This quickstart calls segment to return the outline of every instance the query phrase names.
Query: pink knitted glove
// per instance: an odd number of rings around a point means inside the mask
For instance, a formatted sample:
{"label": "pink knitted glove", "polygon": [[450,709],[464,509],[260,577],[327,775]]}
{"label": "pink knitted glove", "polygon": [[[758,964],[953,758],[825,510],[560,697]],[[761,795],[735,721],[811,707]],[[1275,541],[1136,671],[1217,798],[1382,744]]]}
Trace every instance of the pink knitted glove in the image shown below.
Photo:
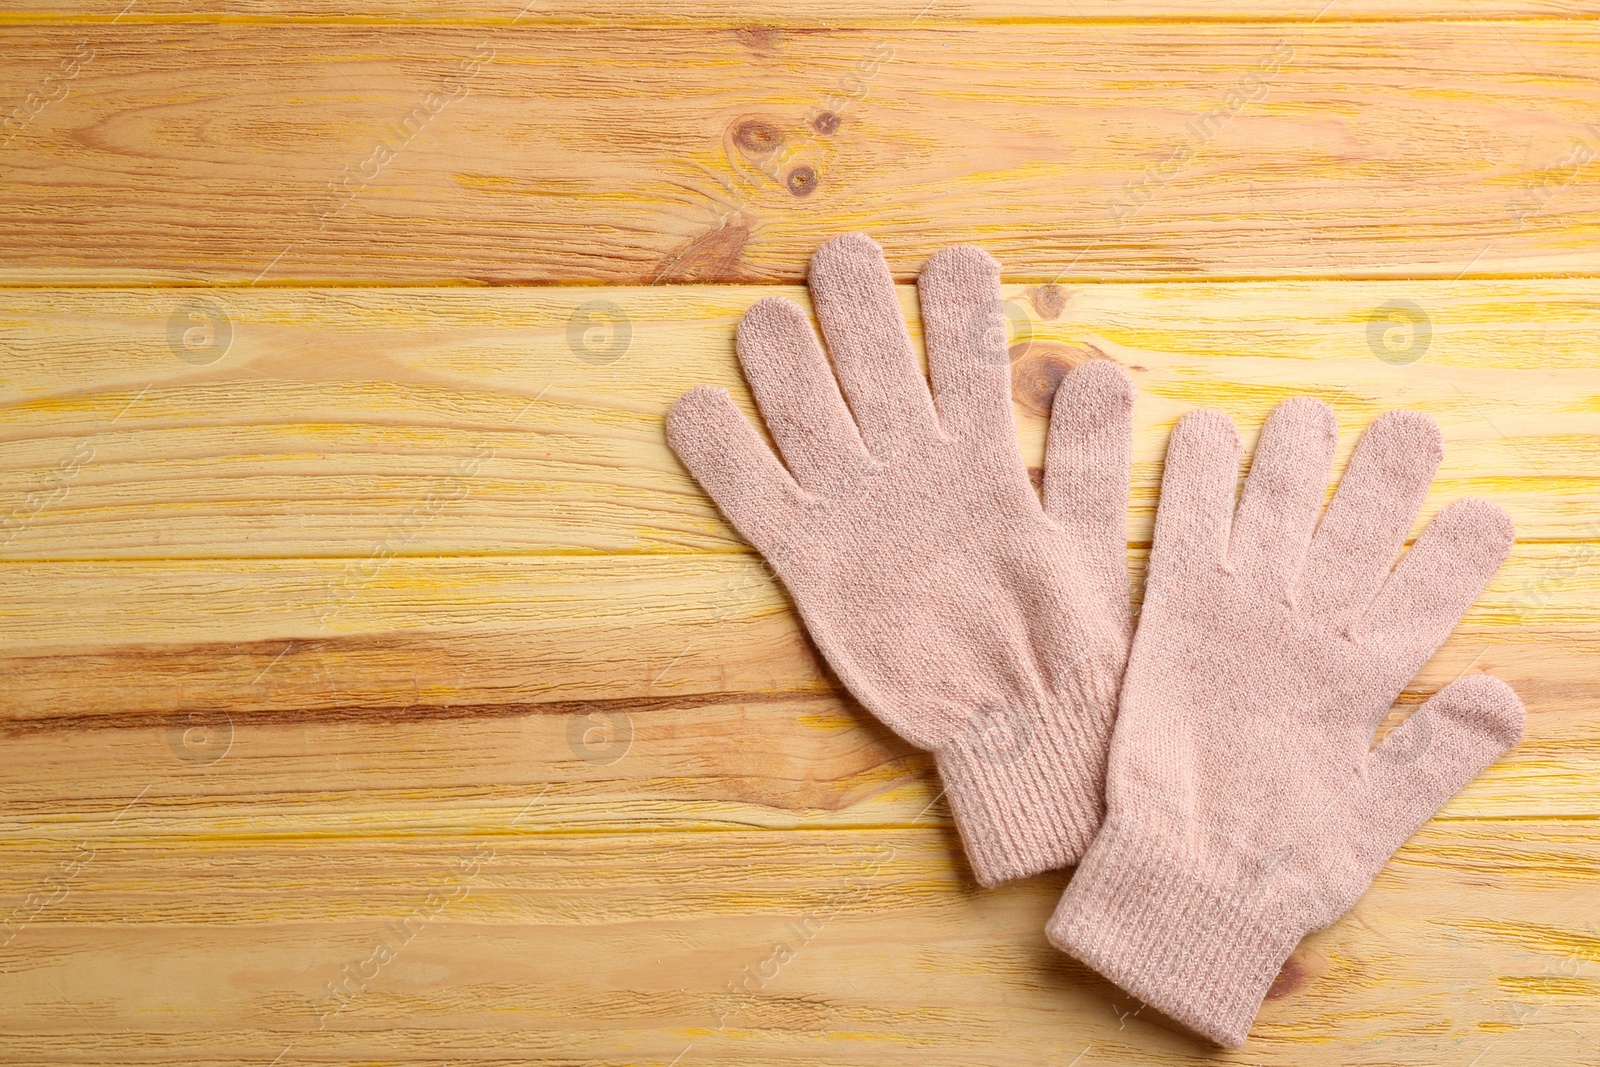
{"label": "pink knitted glove", "polygon": [[1108,772],[1106,820],[1046,927],[1051,941],[1164,1013],[1225,1046],[1242,1044],[1273,977],[1303,934],[1328,925],[1348,910],[1394,851],[1452,795],[1517,741],[1524,709],[1507,685],[1485,674],[1462,678],[1442,690],[1369,752],[1375,729],[1402,688],[1438,647],[1503,560],[1514,539],[1508,516],[1487,502],[1463,499],[1443,510],[1390,573],[1442,456],[1435,423],[1413,412],[1389,412],[1367,430],[1319,527],[1318,521],[1336,441],[1335,419],[1324,403],[1302,397],[1281,404],[1267,420],[1235,513],[1240,442],[1232,422],[1215,411],[1191,412],[1171,435],[1142,614],[1125,680]]}
{"label": "pink knitted glove", "polygon": [[1102,817],[1104,761],[1129,639],[1125,519],[1130,460],[1132,386],[1118,365],[1100,360],[1079,367],[1062,382],[1053,407],[1043,508],[1021,460],[1012,414],[997,263],[976,247],[947,248],[930,259],[918,283],[934,394],[919,367],[880,248],[854,233],[827,242],[812,260],[808,286],[831,355],[832,369],[801,307],[778,297],[757,302],[738,325],[737,348],[743,371],[787,469],[720,388],[698,387],[680,398],[667,419],[668,438],[675,451],[740,532],[764,554],[791,594],[810,633],[844,684],[872,713],[909,742],[934,753],[973,871],[985,886],[1074,863],[1088,844]]}

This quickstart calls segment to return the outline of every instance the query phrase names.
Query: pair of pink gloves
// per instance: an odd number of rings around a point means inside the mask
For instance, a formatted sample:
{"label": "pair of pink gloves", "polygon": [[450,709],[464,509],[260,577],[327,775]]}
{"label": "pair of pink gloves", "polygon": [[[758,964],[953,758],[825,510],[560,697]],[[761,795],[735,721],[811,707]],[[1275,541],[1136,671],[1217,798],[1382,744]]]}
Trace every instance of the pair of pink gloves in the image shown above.
{"label": "pair of pink gloves", "polygon": [[808,284],[829,351],[826,356],[801,308],[779,297],[760,300],[739,323],[736,350],[782,463],[720,388],[700,387],[680,398],[667,419],[670,444],[732,522],[769,559],[836,674],[871,712],[908,741],[934,753],[973,871],[985,886],[1072,864],[1077,868],[1046,930],[1050,940],[1155,1008],[1225,1046],[1242,1044],[1273,978],[1300,938],[1345,914],[1393,852],[1453,794],[1518,740],[1525,712],[1510,688],[1486,674],[1454,681],[1372,748],[1374,732],[1398,694],[1454,627],[1511,548],[1513,524],[1494,504],[1468,499],[1447,506],[1395,565],[1442,455],[1440,432],[1426,416],[1388,412],[1367,429],[1325,514],[1322,508],[1338,433],[1328,406],[1304,396],[1281,403],[1266,421],[1238,502],[1241,441],[1231,420],[1214,410],[1187,413],[1171,434],[1138,628],[1130,613],[1125,547],[1133,384],[1116,362],[1093,360],[1063,378],[1053,404],[1041,505],[1018,451],[997,262],[976,247],[947,248],[930,259],[918,282],[932,390],[919,367],[880,248],[861,234],[826,243],[813,258]]}

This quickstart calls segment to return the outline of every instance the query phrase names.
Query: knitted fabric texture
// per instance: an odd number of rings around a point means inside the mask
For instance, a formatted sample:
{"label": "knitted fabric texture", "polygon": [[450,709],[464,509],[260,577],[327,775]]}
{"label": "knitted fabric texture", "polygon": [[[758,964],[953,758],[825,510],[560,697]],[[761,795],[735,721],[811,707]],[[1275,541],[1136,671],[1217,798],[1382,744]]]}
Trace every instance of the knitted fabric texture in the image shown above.
{"label": "knitted fabric texture", "polygon": [[918,284],[933,394],[916,358],[882,252],[871,239],[852,233],[827,242],[812,259],[808,287],[828,347],[825,355],[802,308],[784,298],[763,298],[741,320],[735,341],[743,372],[784,462],[780,462],[723,389],[700,386],[678,399],[667,420],[668,441],[742,535],[761,551],[789,591],[809,632],[840,679],[870,712],[911,743],[934,753],[969,860],[980,883],[989,885],[1077,862],[1101,821],[1107,747],[1129,640],[1125,518],[1130,460],[1132,386],[1117,364],[1097,360],[1073,370],[1057,392],[1048,444],[1044,507],[1030,483],[1015,434],[997,263],[976,247],[945,248],[928,262]]}
{"label": "knitted fabric texture", "polygon": [[1451,796],[1518,740],[1524,709],[1508,686],[1487,675],[1466,676],[1445,688],[1371,749],[1376,729],[1402,688],[1446,637],[1507,554],[1514,534],[1506,514],[1487,502],[1463,499],[1445,508],[1394,566],[1441,458],[1439,429],[1425,416],[1400,410],[1381,416],[1365,433],[1331,504],[1318,524],[1338,433],[1330,410],[1317,400],[1287,400],[1268,417],[1236,509],[1240,443],[1232,422],[1215,411],[1194,411],[1180,420],[1170,442],[1142,613],[1124,684],[1108,769],[1106,823],[1079,866],[1046,930],[1050,940],[1159,1010],[1225,1046],[1241,1045],[1277,971],[1303,934],[1328,925],[1349,909],[1393,852]]}

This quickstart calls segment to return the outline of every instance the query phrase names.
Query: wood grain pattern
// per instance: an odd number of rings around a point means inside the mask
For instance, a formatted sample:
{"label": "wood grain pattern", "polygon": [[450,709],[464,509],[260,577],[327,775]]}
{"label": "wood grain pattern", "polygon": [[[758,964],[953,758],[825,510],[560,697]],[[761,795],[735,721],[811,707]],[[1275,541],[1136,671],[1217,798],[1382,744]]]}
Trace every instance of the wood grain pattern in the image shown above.
{"label": "wood grain pattern", "polygon": [[[8,291],[0,299],[9,374],[2,391],[6,478],[36,492],[69,442],[95,450],[19,527],[0,568],[0,702],[14,766],[1,783],[6,1004],[0,1027],[22,1063],[123,1052],[132,1029],[150,1062],[217,1062],[222,1045],[270,1060],[619,1057],[629,1062],[856,1062],[954,1053],[978,1063],[1094,1052],[1109,1062],[1197,1062],[1195,1045],[1035,938],[1060,877],[984,895],[971,890],[929,763],[860,711],[825,672],[780,591],[661,451],[659,413],[691,381],[737,382],[727,332],[757,289],[559,291]],[[1492,670],[1516,685],[1532,709],[1529,739],[1447,807],[1347,920],[1302,945],[1242,1062],[1303,1062],[1314,1047],[1343,1062],[1381,1042],[1383,1062],[1581,1054],[1596,935],[1580,888],[1592,870],[1600,745],[1594,726],[1600,590],[1586,533],[1594,403],[1595,282],[1010,287],[1021,416],[1030,455],[1042,451],[1035,377],[1098,349],[1142,369],[1139,491],[1146,508],[1170,418],[1194,403],[1218,403],[1250,425],[1290,389],[1321,392],[1356,426],[1397,402],[1435,411],[1481,470],[1453,466],[1428,509],[1467,487],[1523,503],[1525,542],[1401,703],[1412,705],[1463,670]],[[452,474],[450,463],[521,436],[558,443],[566,466],[587,469],[587,494],[554,479],[458,495],[412,530],[417,501],[488,473]],[[629,485],[656,486],[655,509],[698,517],[698,538],[623,544],[605,532]],[[1439,328],[1418,363],[1385,362],[1367,339],[1371,308],[1408,298]],[[612,363],[617,329],[572,314],[597,298],[626,310],[632,340]],[[819,916],[825,927],[773,975],[774,936]],[[411,936],[381,973],[349,983],[397,924]],[[316,501],[350,528],[332,541],[306,527]],[[389,485],[366,515],[348,506]],[[1494,485],[1470,486],[1493,455]],[[282,460],[261,442],[295,440]],[[442,890],[467,895],[434,913]]]}
{"label": "wood grain pattern", "polygon": [[[654,754],[637,764],[680,818],[697,819],[694,796],[707,800],[710,822],[724,801],[743,805],[754,787],[777,809],[760,820],[794,818],[809,807],[829,809],[828,820],[875,788],[898,787],[927,768],[843,697],[811,648],[785,596],[756,560],[738,559],[477,558],[396,560],[356,585],[346,560],[321,560],[7,564],[0,567],[0,661],[14,684],[0,694],[0,712],[14,737],[58,738],[69,730],[134,731],[116,750],[155,752],[194,714],[199,725],[298,724],[359,737],[356,727],[417,726],[440,736],[443,720],[482,719],[490,733],[547,756],[512,772],[463,765],[464,782],[538,781],[562,764],[568,773],[633,750],[625,737]],[[1600,573],[1593,544],[1522,545],[1403,699],[1412,705],[1465,670],[1491,670],[1518,688],[1532,711],[1529,738],[1514,756],[1476,783],[1486,816],[1600,811],[1600,759],[1592,715],[1600,653],[1587,635],[1600,625]],[[119,796],[132,781],[101,772],[91,796]],[[756,750],[716,752],[718,735],[759,737]],[[643,801],[627,780],[606,788]],[[491,725],[532,715],[552,721]],[[1532,786],[1549,775],[1549,794]]]}
{"label": "wood grain pattern", "polygon": [[[618,1064],[1511,1065],[1600,1063],[1600,529],[1599,10],[1585,0],[1263,0],[1248,7],[1181,0],[774,4],[376,3],[21,0],[0,16],[0,415],[0,1060],[9,1065]],[[1351,914],[1296,949],[1242,1051],[1211,1051],[1042,941],[1064,873],[984,892],[967,872],[931,761],[877,725],[829,675],[783,592],[664,448],[660,415],[691,384],[721,383],[750,411],[730,342],[739,313],[800,273],[820,238],[860,227],[882,239],[904,281],[937,246],[975,239],[1005,262],[1019,433],[1030,464],[1042,458],[1045,404],[1062,369],[1099,353],[1129,366],[1140,385],[1129,559],[1140,582],[1167,432],[1185,409],[1219,406],[1252,437],[1274,402],[1307,391],[1335,405],[1345,459],[1361,427],[1391,406],[1425,410],[1443,424],[1448,454],[1423,513],[1465,494],[1491,495],[1516,517],[1519,545],[1462,625],[1400,697],[1389,723],[1464,671],[1492,671],[1527,701],[1528,736],[1403,847]]]}
{"label": "wood grain pattern", "polygon": [[754,39],[781,30],[848,27],[901,28],[1027,22],[1031,24],[1134,20],[1324,22],[1447,19],[1593,19],[1599,14],[1591,0],[1475,0],[1468,10],[1436,0],[1257,0],[1247,4],[1221,5],[1203,0],[1078,0],[1066,5],[1047,0],[874,0],[870,4],[832,0],[804,5],[703,0],[667,5],[648,0],[617,0],[602,7],[579,0],[542,0],[533,4],[472,0],[431,0],[409,3],[373,0],[358,6],[329,0],[276,1],[268,8],[238,0],[138,0],[137,4],[87,2],[83,0],[14,0],[0,16],[0,20],[30,24],[59,21],[77,24],[168,22],[303,23],[312,22],[404,24],[545,25],[664,27],[684,25],[739,28]]}
{"label": "wood grain pattern", "polygon": [[1582,21],[1491,23],[1029,25],[1025,50],[1007,26],[754,34],[728,29],[170,24],[0,28],[0,99],[25,109],[4,150],[0,279],[14,283],[293,282],[795,281],[819,235],[866,228],[884,240],[904,278],[939,245],[981,239],[1018,280],[1374,276],[1595,272],[1600,241],[1600,88],[1593,80],[1600,26]]}
{"label": "wood grain pattern", "polygon": [[[1583,865],[1599,846],[1592,823],[1530,821],[1514,839],[1465,823],[1433,823],[1384,873],[1348,919],[1298,948],[1295,975],[1264,1008],[1251,1046],[1234,1054],[1202,1054],[1189,1039],[1037,939],[1062,882],[1054,875],[993,892],[974,894],[946,835],[929,830],[767,834],[519,835],[492,824],[461,826],[454,840],[344,837],[336,853],[316,838],[216,839],[199,865],[129,817],[118,834],[94,838],[93,857],[50,923],[30,927],[9,946],[0,989],[12,1011],[1,1032],[15,1062],[41,1062],[129,1048],[124,1027],[142,1031],[140,1058],[155,1063],[473,1062],[792,1063],[1072,1062],[1171,1064],[1228,1063],[1515,1064],[1540,1055],[1580,1064],[1591,1051],[1596,936]],[[11,876],[44,874],[76,844],[69,838],[20,849]],[[382,944],[394,958],[350,979]],[[430,893],[454,898],[430,913]]]}
{"label": "wood grain pattern", "polygon": [[[0,291],[0,356],[11,371],[0,384],[0,558],[168,558],[748,551],[666,449],[660,419],[675,397],[701,381],[725,385],[754,413],[730,352],[733,323],[768,288],[595,288],[526,290]],[[1248,440],[1276,401],[1310,391],[1334,403],[1344,432],[1340,464],[1364,426],[1381,411],[1402,405],[1431,413],[1446,429],[1446,459],[1423,514],[1463,495],[1488,494],[1510,510],[1525,541],[1591,539],[1600,509],[1600,282],[1205,284],[1008,287],[1016,407],[1027,461],[1041,464],[1048,399],[1063,368],[1099,353],[1130,366],[1140,388],[1131,542],[1147,544],[1167,431],[1192,406],[1216,406],[1238,419]],[[1387,318],[1396,302],[1421,319],[1414,327]],[[903,309],[917,323],[914,290],[903,288]]]}

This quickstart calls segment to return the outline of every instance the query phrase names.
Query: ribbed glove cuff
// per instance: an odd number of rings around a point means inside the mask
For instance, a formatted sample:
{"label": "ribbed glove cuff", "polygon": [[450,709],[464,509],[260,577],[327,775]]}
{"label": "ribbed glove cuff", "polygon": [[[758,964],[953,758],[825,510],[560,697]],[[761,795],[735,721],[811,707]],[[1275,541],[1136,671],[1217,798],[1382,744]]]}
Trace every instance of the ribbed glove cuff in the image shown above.
{"label": "ribbed glove cuff", "polygon": [[992,886],[1076,863],[1092,841],[1102,819],[1108,725],[1103,727],[1065,714],[1056,714],[966,734],[936,753],[937,765],[970,863],[980,884]]}
{"label": "ribbed glove cuff", "polygon": [[1115,817],[1106,824],[1083,858],[1045,930],[1052,944],[1088,964],[1135,997],[1227,1048],[1241,1045],[1276,974],[1305,931],[1285,902],[1287,886],[1273,884],[1272,872],[1259,863],[1217,878],[1213,862],[1204,880],[1194,873],[1208,868],[1148,830],[1117,824]]}

